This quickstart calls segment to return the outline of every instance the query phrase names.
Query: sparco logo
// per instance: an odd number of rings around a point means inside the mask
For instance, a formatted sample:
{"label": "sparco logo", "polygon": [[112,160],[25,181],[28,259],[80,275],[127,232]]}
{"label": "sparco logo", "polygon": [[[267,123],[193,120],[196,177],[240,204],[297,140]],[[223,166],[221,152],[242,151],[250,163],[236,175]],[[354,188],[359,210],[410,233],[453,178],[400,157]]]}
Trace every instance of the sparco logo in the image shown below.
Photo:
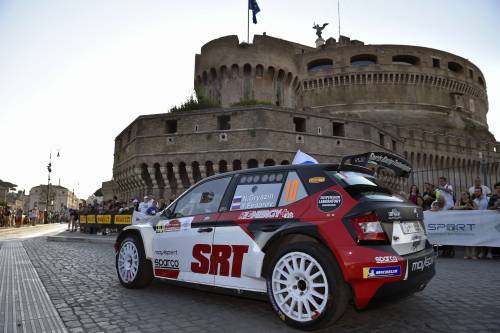
{"label": "sparco logo", "polygon": [[432,256],[428,257],[425,258],[425,259],[417,261],[412,263],[412,272],[415,271],[422,271],[426,268],[432,265],[434,261],[434,257]]}
{"label": "sparco logo", "polygon": [[179,262],[177,259],[173,260],[167,259],[155,259],[155,267],[158,268],[178,269],[179,269]]}

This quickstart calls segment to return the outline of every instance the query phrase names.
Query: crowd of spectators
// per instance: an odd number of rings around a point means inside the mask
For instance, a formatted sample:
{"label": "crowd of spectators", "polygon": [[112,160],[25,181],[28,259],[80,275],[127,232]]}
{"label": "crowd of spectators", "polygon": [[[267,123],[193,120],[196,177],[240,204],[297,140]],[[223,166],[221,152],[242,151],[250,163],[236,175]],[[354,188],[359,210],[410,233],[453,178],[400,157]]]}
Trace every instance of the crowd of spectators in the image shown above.
{"label": "crowd of spectators", "polygon": [[112,200],[104,201],[100,203],[96,200],[92,203],[88,203],[86,202],[80,203],[78,210],[79,214],[131,214],[135,211],[145,214],[154,215],[168,206],[164,198],[157,201],[152,197],[148,195],[146,195],[141,203],[138,199],[132,199],[128,202],[124,201],[119,201],[116,196]]}
{"label": "crowd of spectators", "polygon": [[[436,211],[453,210],[485,210],[489,209],[493,210],[500,209],[500,181],[494,185],[494,192],[492,193],[489,187],[481,183],[481,179],[477,177],[474,182],[474,185],[457,193],[454,192],[453,186],[448,183],[446,177],[439,177],[438,186],[430,183],[425,183],[425,189],[421,195],[417,186],[413,184],[410,188],[410,193],[407,195],[403,194],[408,200],[426,210]],[[492,247],[483,247],[479,248],[473,247],[466,247],[465,259],[492,258]]]}

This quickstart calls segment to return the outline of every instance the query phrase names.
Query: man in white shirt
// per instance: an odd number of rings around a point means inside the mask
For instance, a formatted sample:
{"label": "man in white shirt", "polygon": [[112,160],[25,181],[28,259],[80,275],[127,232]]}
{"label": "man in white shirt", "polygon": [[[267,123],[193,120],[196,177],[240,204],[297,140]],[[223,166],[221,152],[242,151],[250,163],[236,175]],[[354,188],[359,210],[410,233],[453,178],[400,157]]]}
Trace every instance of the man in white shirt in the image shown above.
{"label": "man in white shirt", "polygon": [[481,184],[481,180],[480,177],[477,177],[474,181],[474,186],[472,186],[469,188],[469,192],[471,196],[474,194],[476,186],[477,187],[481,187],[482,191],[482,192],[485,197],[491,194],[491,191],[488,186],[484,185]]}
{"label": "man in white shirt", "polygon": [[145,214],[146,214],[147,210],[149,207],[149,202],[150,200],[148,195],[144,196],[144,201],[139,204],[139,212]]}
{"label": "man in white shirt", "polygon": [[473,200],[476,204],[479,210],[486,210],[488,207],[488,200],[482,191],[482,187],[481,186],[477,186],[476,188],[475,186],[474,195],[473,193],[474,198]]}
{"label": "man in white shirt", "polygon": [[439,178],[439,184],[438,189],[440,192],[440,196],[442,196],[445,200],[445,208],[443,209],[447,210],[453,207],[454,207],[453,192],[453,188],[451,185],[447,184],[447,179],[443,176]]}

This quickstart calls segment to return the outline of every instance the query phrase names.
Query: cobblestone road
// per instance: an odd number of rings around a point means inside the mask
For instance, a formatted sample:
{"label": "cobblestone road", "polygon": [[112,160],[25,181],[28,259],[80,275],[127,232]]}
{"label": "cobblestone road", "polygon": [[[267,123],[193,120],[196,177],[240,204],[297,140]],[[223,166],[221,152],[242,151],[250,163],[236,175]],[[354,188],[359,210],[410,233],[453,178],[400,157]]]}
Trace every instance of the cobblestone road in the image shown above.
{"label": "cobblestone road", "polygon": [[[267,302],[224,295],[175,286],[162,281],[155,281],[144,290],[128,290],[120,286],[114,270],[114,254],[110,245],[48,242],[42,238],[23,241],[28,254],[60,316],[70,332],[218,332],[283,332],[291,330],[276,318]],[[360,312],[349,308],[345,315],[331,330],[337,332],[466,332],[500,332],[500,261],[467,261],[460,259],[439,259],[438,264],[438,273],[426,290],[408,299]]]}

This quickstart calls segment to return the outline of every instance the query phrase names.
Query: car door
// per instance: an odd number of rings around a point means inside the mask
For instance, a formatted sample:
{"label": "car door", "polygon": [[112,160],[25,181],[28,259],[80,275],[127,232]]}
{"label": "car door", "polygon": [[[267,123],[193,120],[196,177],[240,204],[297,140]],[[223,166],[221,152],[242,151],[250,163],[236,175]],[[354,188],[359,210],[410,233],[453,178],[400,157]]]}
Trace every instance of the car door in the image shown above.
{"label": "car door", "polygon": [[210,257],[214,231],[213,224],[218,218],[219,207],[225,192],[231,180],[230,176],[205,181],[197,185],[172,204],[166,217],[156,224],[153,242],[154,258],[154,276],[211,285],[214,281],[214,276],[210,274]]}
{"label": "car door", "polygon": [[235,181],[235,190],[231,192],[227,205],[228,211],[220,214],[214,236],[213,253],[217,261],[213,264],[217,273],[215,277],[215,286],[258,291],[266,291],[265,281],[261,276],[261,271],[264,255],[252,230],[252,226],[264,221],[263,226],[272,227],[271,222],[292,217],[292,213],[285,209],[281,209],[277,207],[287,174],[286,171],[260,171],[242,174]]}

